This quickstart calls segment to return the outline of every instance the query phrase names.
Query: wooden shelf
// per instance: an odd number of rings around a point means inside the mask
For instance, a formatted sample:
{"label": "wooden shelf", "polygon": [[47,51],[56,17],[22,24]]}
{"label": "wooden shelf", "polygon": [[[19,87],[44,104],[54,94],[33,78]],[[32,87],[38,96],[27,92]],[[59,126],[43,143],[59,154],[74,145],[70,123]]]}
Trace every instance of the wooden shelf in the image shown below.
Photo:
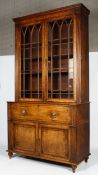
{"label": "wooden shelf", "polygon": [[21,74],[26,75],[39,75],[37,74],[41,75],[43,73],[41,72],[37,73],[39,72],[31,72],[33,73],[27,72],[21,72]]}
{"label": "wooden shelf", "polygon": [[61,68],[53,68],[51,72],[51,70],[48,70],[48,73],[68,73],[68,69],[64,68],[59,69]]}
{"label": "wooden shelf", "polygon": [[21,44],[21,46],[26,46],[35,45],[33,46],[38,45],[42,45],[42,42],[36,42],[34,43],[26,43],[28,44],[24,43],[26,44]]}
{"label": "wooden shelf", "polygon": [[[62,43],[63,42],[68,43],[68,37],[64,38],[61,38],[61,42]],[[60,40],[60,39],[53,39],[52,42],[59,42]],[[69,38],[70,42],[73,42],[73,37],[71,37]],[[48,40],[48,43],[51,43],[51,40]]]}
{"label": "wooden shelf", "polygon": [[[58,57],[57,58],[61,57],[61,59],[66,59],[64,58],[68,59],[68,54],[63,54],[59,55],[52,55],[52,58]],[[73,54],[71,52],[70,57],[71,60],[73,58]],[[51,56],[48,56],[48,59],[51,59]]]}
{"label": "wooden shelf", "polygon": [[[39,61],[42,61],[42,57],[33,57],[31,58],[24,58],[24,60],[26,60],[30,61],[30,60],[34,61],[38,61],[39,58]],[[22,59],[23,61],[23,58]]]}
{"label": "wooden shelf", "polygon": [[40,93],[41,95],[42,91],[37,92],[39,91],[35,90],[37,91],[24,90],[20,91],[23,93],[27,93],[30,94],[28,93],[37,94],[38,93],[39,94]]}

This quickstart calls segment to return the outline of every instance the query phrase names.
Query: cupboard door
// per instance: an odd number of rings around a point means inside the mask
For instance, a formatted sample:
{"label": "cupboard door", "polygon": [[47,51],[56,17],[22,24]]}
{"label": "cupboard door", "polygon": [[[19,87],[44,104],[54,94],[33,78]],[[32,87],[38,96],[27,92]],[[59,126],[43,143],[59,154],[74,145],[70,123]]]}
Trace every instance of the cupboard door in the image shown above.
{"label": "cupboard door", "polygon": [[49,157],[50,159],[53,158],[57,158],[67,160],[69,159],[69,129],[63,126],[62,127],[58,125],[51,125],[45,124],[41,124],[39,128],[40,145],[40,151],[42,156],[45,157]]}
{"label": "cupboard door", "polygon": [[57,20],[50,22],[47,23],[48,37],[48,55],[47,53],[48,59],[48,99],[57,99],[61,100],[68,99],[73,99],[74,95],[74,81],[73,83],[74,77],[74,63],[73,44],[74,37],[73,32],[73,18],[71,17],[69,18],[68,18]]}
{"label": "cupboard door", "polygon": [[35,25],[25,26],[27,27],[23,26],[21,29],[21,57],[20,64],[21,62],[20,71],[20,77],[21,81],[20,94],[20,98],[24,99],[27,98],[32,98],[38,101],[39,100],[42,98],[42,47],[43,43],[42,38],[42,24],[33,24]]}
{"label": "cupboard door", "polygon": [[34,153],[32,154],[36,153],[36,124],[29,125],[25,124],[16,124],[15,122],[13,129],[13,133],[14,131],[13,135],[14,139],[14,144],[13,142],[14,146],[14,149],[17,150],[28,151]]}

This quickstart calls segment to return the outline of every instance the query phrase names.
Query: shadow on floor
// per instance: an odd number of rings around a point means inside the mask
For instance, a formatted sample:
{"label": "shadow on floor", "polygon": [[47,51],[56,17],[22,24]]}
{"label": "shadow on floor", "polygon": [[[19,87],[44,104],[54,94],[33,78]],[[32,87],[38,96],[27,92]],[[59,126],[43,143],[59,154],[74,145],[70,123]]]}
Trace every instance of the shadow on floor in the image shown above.
{"label": "shadow on floor", "polygon": [[79,172],[83,170],[84,171],[91,167],[92,167],[98,164],[98,148],[96,147],[92,149],[91,150],[91,155],[90,155],[87,163],[85,163],[85,161],[80,163],[80,165],[78,165],[77,172]]}
{"label": "shadow on floor", "polygon": [[[82,162],[79,164],[76,170],[76,173],[81,173],[79,172],[84,171],[90,168],[91,167],[92,167],[98,164],[98,148],[96,147],[92,149],[91,152],[91,156],[89,158],[88,163]],[[58,166],[62,166],[62,168],[68,170],[71,174],[72,170],[70,166],[58,163],[56,163],[49,161],[37,159],[33,158],[25,157],[27,160],[32,161],[38,162],[38,164],[42,164],[44,165],[48,163],[48,166],[56,166],[54,167]],[[7,151],[6,152],[7,148],[4,146],[0,146],[0,156],[4,157],[9,159]],[[14,154],[13,158],[14,158],[18,155]],[[20,157],[22,156],[18,156],[19,158],[23,158],[25,156]]]}

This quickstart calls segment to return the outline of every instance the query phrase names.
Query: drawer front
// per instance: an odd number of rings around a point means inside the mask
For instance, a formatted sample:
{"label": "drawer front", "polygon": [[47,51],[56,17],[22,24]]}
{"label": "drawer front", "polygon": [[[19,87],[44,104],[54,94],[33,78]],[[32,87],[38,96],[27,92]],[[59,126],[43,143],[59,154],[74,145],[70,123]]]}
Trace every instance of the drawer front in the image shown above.
{"label": "drawer front", "polygon": [[68,124],[71,124],[72,122],[70,112],[70,108],[66,106],[52,105],[44,105],[28,104],[24,104],[26,105],[19,103],[13,103],[15,104],[10,104],[9,107],[9,113],[10,111],[9,119],[16,120],[20,119],[23,120],[32,120],[47,121],[64,122]]}
{"label": "drawer front", "polygon": [[52,121],[63,122],[70,123],[71,121],[70,112],[68,107],[62,106],[57,106],[59,105],[55,106],[51,106],[50,105],[46,106],[39,106],[39,114],[40,118],[42,118],[46,120],[46,117],[48,121]]}

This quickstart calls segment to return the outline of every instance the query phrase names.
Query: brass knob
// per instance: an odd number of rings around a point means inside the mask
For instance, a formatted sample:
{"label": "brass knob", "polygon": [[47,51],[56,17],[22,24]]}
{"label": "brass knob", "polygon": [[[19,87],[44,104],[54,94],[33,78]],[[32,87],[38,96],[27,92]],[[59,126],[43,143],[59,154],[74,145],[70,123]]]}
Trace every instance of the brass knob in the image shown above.
{"label": "brass knob", "polygon": [[56,118],[56,112],[51,112],[51,116],[49,116],[53,119]]}
{"label": "brass knob", "polygon": [[23,108],[21,112],[23,116],[24,115],[26,114],[26,110],[24,109]]}

